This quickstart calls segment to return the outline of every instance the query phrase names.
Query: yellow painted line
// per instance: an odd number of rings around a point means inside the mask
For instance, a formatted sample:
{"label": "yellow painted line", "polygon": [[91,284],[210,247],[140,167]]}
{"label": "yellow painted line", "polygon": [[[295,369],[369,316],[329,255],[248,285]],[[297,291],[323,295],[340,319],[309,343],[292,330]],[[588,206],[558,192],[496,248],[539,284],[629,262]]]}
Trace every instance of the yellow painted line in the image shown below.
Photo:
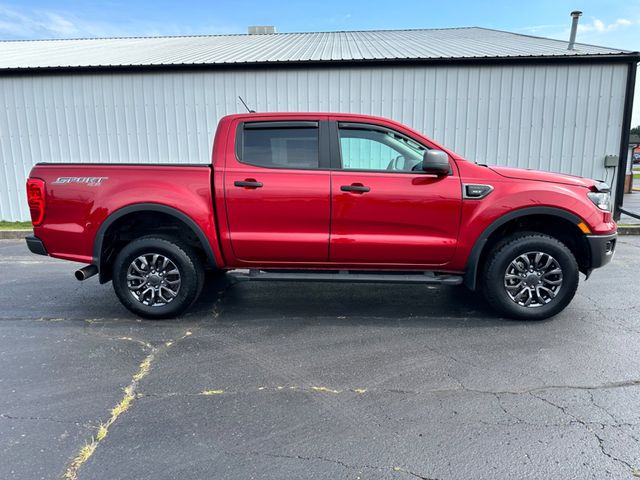
{"label": "yellow painted line", "polygon": [[109,418],[105,423],[101,423],[98,429],[96,436],[91,438],[89,442],[83,446],[77,456],[71,462],[63,476],[67,480],[76,480],[79,468],[92,456],[100,442],[108,435],[108,431],[110,427],[122,414],[128,410],[135,399],[135,390],[138,381],[148,374],[152,362],[154,357],[153,353],[147,356],[140,365],[139,369],[134,375],[131,383],[123,389],[124,393],[120,401],[111,409]]}
{"label": "yellow painted line", "polygon": [[148,355],[143,361],[140,365],[139,368],[138,372],[133,376],[133,380],[136,382],[140,380],[145,377],[148,373],[150,369],[151,365],[151,363],[153,360],[153,355]]}
{"label": "yellow painted line", "polygon": [[250,388],[227,392],[227,391],[219,389],[207,389],[197,394],[200,395],[217,395],[225,393],[233,394],[242,393],[249,393],[253,391],[269,391],[282,392],[286,391],[328,393],[337,394],[352,392],[358,394],[363,394],[369,391],[365,388],[350,388],[342,390],[338,390],[323,386],[314,386],[306,387],[295,385],[288,385],[266,386],[262,385],[254,388],[256,389]]}
{"label": "yellow painted line", "polygon": [[207,395],[205,396],[216,395],[220,395],[224,393],[224,390],[219,389],[217,390],[205,390],[201,392],[201,395]]}
{"label": "yellow painted line", "polygon": [[[138,384],[143,378],[147,376],[151,369],[157,349],[144,342],[138,342],[149,346],[153,351],[145,357],[134,374],[130,383],[123,390],[123,395],[121,399],[110,411],[110,416],[106,422],[100,424],[96,435],[89,440],[80,450],[78,454],[72,460],[62,476],[66,480],[77,480],[77,475],[80,468],[94,453],[98,446],[107,436],[110,428],[117,420],[117,419],[129,409],[136,398],[136,391]],[[183,339],[193,334],[188,331],[179,339]],[[129,337],[121,337],[122,340],[127,340],[138,341]],[[173,344],[173,340],[163,344],[167,347]]]}
{"label": "yellow painted line", "polygon": [[311,390],[318,392],[332,393],[336,394],[340,393],[340,391],[331,389],[323,386],[313,386],[312,385]]}
{"label": "yellow painted line", "polygon": [[153,346],[147,342],[130,337],[126,336],[122,336],[120,337],[116,337],[118,340],[129,341],[140,344],[141,345],[151,350],[153,349]]}

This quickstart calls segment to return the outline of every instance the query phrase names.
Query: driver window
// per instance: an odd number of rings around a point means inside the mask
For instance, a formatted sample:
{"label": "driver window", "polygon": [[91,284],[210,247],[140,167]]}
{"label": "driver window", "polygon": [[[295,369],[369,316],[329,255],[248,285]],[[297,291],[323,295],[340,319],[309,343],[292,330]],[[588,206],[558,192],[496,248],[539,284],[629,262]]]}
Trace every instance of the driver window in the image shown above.
{"label": "driver window", "polygon": [[415,167],[419,168],[425,148],[399,135],[385,131],[349,128],[339,128],[342,165],[343,170],[370,170],[411,172]]}

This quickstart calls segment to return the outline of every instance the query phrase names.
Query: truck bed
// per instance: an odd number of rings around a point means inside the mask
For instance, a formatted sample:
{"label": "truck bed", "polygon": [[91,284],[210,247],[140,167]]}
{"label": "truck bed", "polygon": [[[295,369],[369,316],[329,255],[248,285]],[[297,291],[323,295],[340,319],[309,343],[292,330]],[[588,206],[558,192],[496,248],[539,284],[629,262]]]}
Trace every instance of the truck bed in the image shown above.
{"label": "truck bed", "polygon": [[[215,231],[211,195],[212,169],[210,165],[142,164],[89,164],[67,163],[38,163],[32,171],[30,177],[44,180],[47,194],[47,207],[43,225],[34,228],[34,234],[44,242],[50,256],[85,263],[92,263],[94,256],[94,242],[98,229],[107,217],[118,210],[133,204],[151,204],[166,205],[188,214],[205,233]],[[215,241],[215,235],[211,235],[211,241]]]}

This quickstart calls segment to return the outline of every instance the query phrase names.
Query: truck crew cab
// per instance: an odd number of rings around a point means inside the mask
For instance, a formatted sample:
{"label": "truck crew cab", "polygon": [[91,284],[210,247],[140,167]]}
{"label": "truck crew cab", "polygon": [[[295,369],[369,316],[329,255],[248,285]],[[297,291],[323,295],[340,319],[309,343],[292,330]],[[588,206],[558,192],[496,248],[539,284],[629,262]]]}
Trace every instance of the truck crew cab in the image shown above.
{"label": "truck crew cab", "polygon": [[34,232],[26,241],[32,252],[89,264],[75,273],[80,281],[97,273],[101,284],[112,280],[117,296],[128,310],[147,318],[177,317],[197,299],[203,286],[205,269],[226,270],[248,269],[247,278],[254,280],[295,280],[464,284],[470,290],[479,290],[500,314],[518,319],[542,319],[559,313],[570,303],[578,286],[580,271],[587,275],[610,261],[616,246],[616,225],[612,219],[609,186],[600,182],[574,176],[474,164],[401,123],[371,116],[324,113],[253,113],[225,116],[218,124],[210,165],[36,164],[26,185]]}

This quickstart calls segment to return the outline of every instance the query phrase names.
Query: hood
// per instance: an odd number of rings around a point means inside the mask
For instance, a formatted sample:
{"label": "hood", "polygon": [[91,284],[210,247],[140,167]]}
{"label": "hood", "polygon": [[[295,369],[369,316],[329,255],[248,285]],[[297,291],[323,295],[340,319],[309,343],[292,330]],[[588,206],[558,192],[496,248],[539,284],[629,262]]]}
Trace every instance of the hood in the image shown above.
{"label": "hood", "polygon": [[590,189],[595,186],[597,182],[587,178],[563,174],[546,172],[542,171],[515,168],[490,166],[489,168],[496,173],[504,177],[508,178],[533,181],[537,181],[575,186],[582,187]]}

